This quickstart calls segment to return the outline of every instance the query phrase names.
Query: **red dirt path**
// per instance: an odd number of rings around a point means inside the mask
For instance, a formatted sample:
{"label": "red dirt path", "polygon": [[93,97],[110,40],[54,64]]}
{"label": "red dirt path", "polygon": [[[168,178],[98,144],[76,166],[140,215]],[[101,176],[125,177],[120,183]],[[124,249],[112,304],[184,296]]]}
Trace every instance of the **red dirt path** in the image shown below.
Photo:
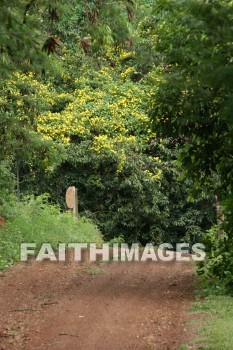
{"label": "red dirt path", "polygon": [[164,263],[160,262],[144,263],[140,262],[128,263],[101,263],[97,264],[72,262],[54,263],[46,261],[42,262],[32,261],[28,263],[21,263],[6,271],[0,275],[0,350],[138,350],[177,350],[181,344],[185,343],[191,336],[191,328],[186,323],[191,317],[188,311],[194,298],[193,292],[193,264],[181,262]]}

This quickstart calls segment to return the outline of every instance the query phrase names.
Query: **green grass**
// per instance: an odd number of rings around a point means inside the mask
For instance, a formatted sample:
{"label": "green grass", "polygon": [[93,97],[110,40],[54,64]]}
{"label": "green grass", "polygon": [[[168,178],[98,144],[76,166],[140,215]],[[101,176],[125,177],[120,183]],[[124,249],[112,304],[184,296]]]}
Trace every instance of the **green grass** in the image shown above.
{"label": "green grass", "polygon": [[204,315],[201,328],[199,330],[199,336],[192,340],[192,349],[207,350],[233,350],[233,297],[229,296],[208,296],[204,302],[198,302],[194,304],[194,311]]}
{"label": "green grass", "polygon": [[181,345],[178,350],[188,350],[188,346],[186,345]]}
{"label": "green grass", "polygon": [[52,247],[56,250],[59,243],[92,243],[102,244],[102,235],[95,225],[88,219],[81,217],[78,220],[73,217],[71,213],[61,213],[59,208],[48,203],[45,196],[41,196],[36,198],[30,198],[20,203],[15,203],[8,213],[9,218],[2,229],[0,231],[0,269],[3,269],[7,267],[20,259],[20,243],[36,243],[37,248],[36,251],[37,253],[43,243],[50,243]]}
{"label": "green grass", "polygon": [[103,273],[103,269],[95,267],[91,268],[86,269],[86,271],[91,275],[97,275]]}

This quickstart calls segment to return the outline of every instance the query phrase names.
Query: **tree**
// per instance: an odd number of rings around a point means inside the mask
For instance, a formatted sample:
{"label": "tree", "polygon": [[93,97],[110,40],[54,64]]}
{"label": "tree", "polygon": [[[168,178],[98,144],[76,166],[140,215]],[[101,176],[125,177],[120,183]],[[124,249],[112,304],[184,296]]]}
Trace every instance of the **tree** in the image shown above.
{"label": "tree", "polygon": [[[86,213],[96,220],[106,238],[111,238],[115,235],[122,234],[127,242],[137,240],[143,243],[150,241],[157,243],[161,241],[175,242],[182,240],[187,233],[194,241],[203,234],[203,229],[208,228],[212,219],[212,210],[208,200],[198,199],[196,203],[187,203],[187,192],[188,182],[176,182],[179,175],[175,165],[176,153],[176,145],[168,141],[158,142],[155,135],[149,128],[149,119],[147,113],[147,102],[150,96],[150,89],[144,81],[134,82],[134,69],[120,60],[128,53],[123,50],[115,59],[120,62],[117,67],[103,59],[94,60],[94,65],[88,61],[76,71],[76,75],[73,92],[66,91],[55,94],[52,105],[37,118],[37,132],[49,139],[63,144],[66,148],[66,158],[55,170],[44,175],[42,171],[37,172],[34,183],[25,183],[25,190],[30,192],[37,188],[38,193],[49,191],[54,201],[64,205],[64,195],[67,187],[72,184],[79,189],[79,197],[80,211]],[[44,88],[41,90],[45,96]]]}
{"label": "tree", "polygon": [[225,0],[216,0],[204,2],[195,0],[187,2],[169,0],[165,1],[157,1],[154,11],[156,15],[154,30],[156,37],[156,49],[162,57],[160,66],[157,70],[157,80],[155,80],[154,95],[151,113],[155,129],[159,131],[162,137],[168,136],[181,139],[183,144],[182,148],[181,161],[187,175],[195,179],[197,187],[212,186],[211,179],[215,173],[220,178],[219,194],[225,205],[225,227],[228,233],[227,242],[223,242],[218,254],[223,256],[225,272],[223,268],[219,269],[219,276],[224,279],[228,270],[233,277],[233,266],[229,262],[232,258],[233,232],[232,228],[233,208],[233,126],[232,120],[233,102],[233,67],[232,62],[233,52],[232,39],[233,33],[232,2]]}
{"label": "tree", "polygon": [[[201,199],[194,203],[186,201],[188,187],[192,186],[192,182],[185,181],[177,183],[179,173],[176,163],[177,147],[172,139],[158,140],[157,135],[151,131],[147,105],[153,89],[149,84],[155,78],[154,66],[159,63],[162,55],[158,55],[154,44],[156,39],[152,27],[155,16],[151,11],[151,1],[147,0],[136,6],[136,1],[129,0],[115,1],[78,1],[71,0],[63,2],[41,0],[37,2],[32,1],[19,3],[11,0],[8,16],[10,19],[8,27],[4,21],[2,25],[7,34],[2,42],[2,54],[9,57],[8,76],[1,84],[1,104],[0,155],[3,160],[7,158],[12,160],[12,172],[16,170],[18,187],[25,194],[50,192],[53,201],[64,205],[64,194],[67,187],[73,184],[80,188],[80,210],[94,216],[107,238],[122,233],[127,241],[138,240],[143,243],[147,241],[159,242],[164,240],[172,242],[183,239],[186,234],[196,239],[210,223],[211,219],[206,213],[210,202]],[[22,38],[21,43],[17,35],[11,43],[10,38],[16,30]],[[31,52],[27,53],[27,46],[31,43]],[[4,2],[3,10],[7,12],[7,3]],[[22,50],[17,54],[18,44]],[[52,62],[53,68],[47,68]]]}
{"label": "tree", "polygon": [[[127,15],[128,11],[133,11],[134,5],[132,1],[109,2],[95,1],[82,1],[78,4],[74,1],[52,1],[44,0],[36,1],[32,0],[24,1],[14,0],[8,1],[2,0],[0,16],[0,58],[1,64],[0,123],[1,127],[0,134],[0,160],[10,159],[15,164],[18,182],[25,176],[33,177],[34,170],[40,168],[46,170],[50,166],[58,163],[61,158],[59,154],[62,147],[50,140],[46,140],[46,136],[37,133],[36,126],[36,119],[45,112],[49,104],[55,104],[54,100],[62,90],[61,84],[65,84],[65,90],[72,88],[63,77],[67,74],[66,65],[62,62],[67,61],[64,57],[71,47],[73,57],[76,50],[82,51],[80,41],[84,35],[92,35],[91,40],[97,46],[97,41],[105,40],[100,28],[105,26],[111,33],[108,44],[119,44],[125,41],[130,31],[128,24],[130,19]],[[116,21],[110,21],[111,9],[115,11]],[[45,86],[51,81],[55,88]],[[120,31],[124,26],[124,32],[121,37]],[[77,63],[73,60],[73,66]],[[62,47],[64,41],[64,52]]]}
{"label": "tree", "polygon": [[62,55],[61,47],[63,39],[67,46],[76,46],[86,42],[86,53],[88,52],[87,47],[89,43],[83,39],[88,36],[94,49],[101,50],[104,45],[122,45],[131,40],[131,34],[130,22],[133,18],[135,8],[135,4],[134,0],[128,0],[116,2],[112,0],[108,1],[97,0],[81,1],[77,4],[74,0],[65,1],[45,0],[34,1],[34,0],[23,1],[17,0],[1,0],[0,25],[1,36],[0,41],[0,57],[1,69],[0,73],[4,76],[17,68],[30,69],[44,70],[53,59],[48,60],[46,56],[55,53]]}

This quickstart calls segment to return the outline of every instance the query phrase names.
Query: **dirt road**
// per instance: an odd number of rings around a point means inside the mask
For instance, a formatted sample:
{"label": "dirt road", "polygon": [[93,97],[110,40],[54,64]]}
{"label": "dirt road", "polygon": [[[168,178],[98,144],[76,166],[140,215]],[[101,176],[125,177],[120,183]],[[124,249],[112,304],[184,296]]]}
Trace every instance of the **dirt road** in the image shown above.
{"label": "dirt road", "polygon": [[21,263],[0,275],[0,350],[11,350],[137,350],[177,350],[190,336],[190,326],[186,323],[190,318],[188,311],[194,298],[193,293],[193,267],[192,263],[176,262],[166,263],[158,262],[144,263],[140,262],[128,263],[101,263],[97,264],[72,262],[58,263],[32,261],[28,263]]}

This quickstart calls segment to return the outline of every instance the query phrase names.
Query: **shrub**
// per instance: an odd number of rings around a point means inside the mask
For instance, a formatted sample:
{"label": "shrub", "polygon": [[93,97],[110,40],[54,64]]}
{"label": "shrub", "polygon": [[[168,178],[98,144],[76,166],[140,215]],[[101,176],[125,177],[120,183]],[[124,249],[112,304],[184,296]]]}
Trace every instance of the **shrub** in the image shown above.
{"label": "shrub", "polygon": [[43,195],[36,198],[34,197],[27,197],[20,203],[15,203],[9,215],[11,217],[0,231],[0,239],[1,243],[0,252],[0,270],[12,264],[20,259],[20,243],[36,243],[37,252],[42,243],[50,243],[53,248],[57,249],[59,242],[66,243],[76,243],[81,242],[85,243],[92,242],[99,244],[102,242],[102,237],[100,232],[94,224],[88,219],[81,217],[77,220],[68,212],[64,212],[62,213],[59,207],[48,203],[48,195]]}

